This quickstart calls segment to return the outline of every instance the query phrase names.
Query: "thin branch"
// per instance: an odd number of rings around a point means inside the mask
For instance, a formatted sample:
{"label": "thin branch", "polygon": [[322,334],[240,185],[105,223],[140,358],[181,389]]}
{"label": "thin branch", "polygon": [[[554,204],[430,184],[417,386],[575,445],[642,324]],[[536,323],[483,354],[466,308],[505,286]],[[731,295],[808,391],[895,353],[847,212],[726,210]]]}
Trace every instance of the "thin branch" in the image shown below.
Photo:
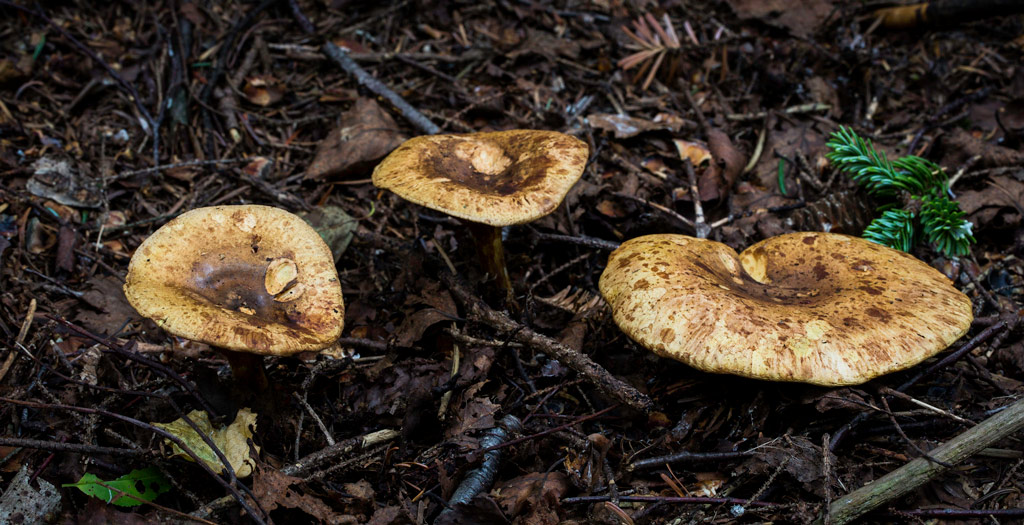
{"label": "thin branch", "polygon": [[[943,464],[955,465],[1024,427],[1024,399],[1019,399],[1001,411],[930,452],[930,458],[920,457],[853,492],[836,500],[829,508],[829,524],[842,525],[855,520],[864,514],[904,495],[948,470]],[[815,523],[824,523],[823,516]]]}

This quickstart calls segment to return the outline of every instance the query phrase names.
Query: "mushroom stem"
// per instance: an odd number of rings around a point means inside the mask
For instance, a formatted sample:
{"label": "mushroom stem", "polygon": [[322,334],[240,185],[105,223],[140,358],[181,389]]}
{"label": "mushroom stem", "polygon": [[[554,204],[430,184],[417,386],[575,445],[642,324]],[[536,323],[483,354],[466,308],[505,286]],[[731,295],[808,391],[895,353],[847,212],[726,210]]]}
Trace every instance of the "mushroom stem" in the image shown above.
{"label": "mushroom stem", "polygon": [[259,393],[265,392],[270,384],[263,367],[263,356],[261,355],[224,349],[220,349],[229,362],[235,384],[244,390]]}
{"label": "mushroom stem", "polygon": [[513,295],[512,286],[505,264],[505,260],[501,235],[501,227],[498,227],[471,221],[466,221],[470,232],[474,239],[476,246],[478,257],[486,273],[496,278],[498,287],[505,293],[507,303],[512,304]]}

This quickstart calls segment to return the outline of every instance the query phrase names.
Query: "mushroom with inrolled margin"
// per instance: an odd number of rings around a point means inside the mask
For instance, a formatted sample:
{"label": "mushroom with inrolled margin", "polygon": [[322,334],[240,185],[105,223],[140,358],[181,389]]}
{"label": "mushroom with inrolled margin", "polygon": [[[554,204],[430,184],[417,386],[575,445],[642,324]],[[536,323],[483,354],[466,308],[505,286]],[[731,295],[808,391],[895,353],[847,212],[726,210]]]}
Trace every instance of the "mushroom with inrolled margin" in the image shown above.
{"label": "mushroom with inrolled margin", "polygon": [[314,229],[297,216],[278,208],[256,205],[204,207],[186,212],[159,228],[138,247],[130,261],[124,291],[129,303],[140,313],[173,335],[205,343],[222,351],[228,359],[236,381],[258,392],[267,386],[260,355],[284,355],[323,349],[339,339],[343,326],[344,308],[341,287],[330,250]]}
{"label": "mushroom with inrolled margin", "polygon": [[500,287],[507,295],[511,295],[511,283],[505,266],[500,227],[530,222],[554,211],[583,173],[587,161],[589,148],[583,141],[562,133],[538,130],[510,130],[460,135],[433,135],[416,137],[405,142],[385,158],[374,170],[372,177],[375,186],[388,189],[407,200],[467,221],[485,271],[497,279]]}
{"label": "mushroom with inrolled margin", "polygon": [[770,380],[802,382],[830,386],[858,384],[887,373],[908,368],[946,348],[966,333],[973,319],[971,301],[935,269],[905,253],[855,237],[825,233],[792,233],[763,240],[738,254],[722,243],[679,235],[651,235],[629,240],[612,253],[598,284],[602,294],[612,308],[614,320],[628,336],[657,354],[679,360],[699,370]]}

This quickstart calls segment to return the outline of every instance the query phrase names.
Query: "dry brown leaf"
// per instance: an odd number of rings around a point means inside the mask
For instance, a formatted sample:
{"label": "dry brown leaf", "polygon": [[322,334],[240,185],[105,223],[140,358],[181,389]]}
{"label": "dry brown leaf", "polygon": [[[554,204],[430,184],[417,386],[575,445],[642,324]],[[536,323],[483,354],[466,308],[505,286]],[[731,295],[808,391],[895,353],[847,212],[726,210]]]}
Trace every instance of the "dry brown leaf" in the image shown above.
{"label": "dry brown leaf", "polygon": [[264,509],[269,512],[279,507],[300,510],[322,523],[356,523],[353,516],[344,516],[334,510],[322,500],[300,491],[298,485],[302,483],[301,479],[285,475],[279,471],[268,468],[261,467],[255,472],[253,490],[256,498]]}
{"label": "dry brown leaf", "polygon": [[696,124],[687,120],[663,114],[658,117],[663,117],[661,121],[655,120],[648,120],[619,114],[595,113],[588,115],[587,120],[593,128],[612,133],[614,137],[619,139],[630,138],[645,132],[660,130],[679,131],[684,128],[693,129]]}
{"label": "dry brown leaf", "polygon": [[306,171],[306,178],[341,177],[366,172],[381,159],[408,138],[400,133],[398,126],[392,117],[379,106],[373,99],[359,98],[353,108],[342,115],[340,124],[321,141],[314,159]]}
{"label": "dry brown leaf", "polygon": [[493,428],[495,424],[494,414],[501,408],[486,397],[477,397],[476,395],[486,382],[482,381],[466,388],[452,406],[455,415],[451,420],[453,424],[444,430],[446,438],[460,441],[463,446],[475,445],[476,439],[468,436],[466,434]]}
{"label": "dry brown leaf", "polygon": [[832,13],[834,8],[832,0],[809,0],[801,2],[794,2],[787,0],[727,0],[737,16],[744,20],[756,19],[772,26],[788,29],[791,34],[798,37],[810,37]]}
{"label": "dry brown leaf", "polygon": [[262,75],[248,78],[242,90],[248,100],[252,103],[264,107],[269,106],[278,102],[283,98],[285,91],[284,85],[274,77],[269,75]]}
{"label": "dry brown leaf", "polygon": [[111,276],[101,276],[93,279],[91,283],[92,287],[83,294],[81,299],[96,310],[81,309],[75,317],[76,321],[88,328],[102,334],[114,334],[128,321],[140,318],[135,310],[125,299],[121,281]]}
{"label": "dry brown leaf", "polygon": [[559,471],[549,473],[530,473],[497,484],[492,491],[492,496],[507,515],[513,517],[513,523],[552,525],[560,522],[557,510],[559,501],[568,491],[569,485],[567,476]]}

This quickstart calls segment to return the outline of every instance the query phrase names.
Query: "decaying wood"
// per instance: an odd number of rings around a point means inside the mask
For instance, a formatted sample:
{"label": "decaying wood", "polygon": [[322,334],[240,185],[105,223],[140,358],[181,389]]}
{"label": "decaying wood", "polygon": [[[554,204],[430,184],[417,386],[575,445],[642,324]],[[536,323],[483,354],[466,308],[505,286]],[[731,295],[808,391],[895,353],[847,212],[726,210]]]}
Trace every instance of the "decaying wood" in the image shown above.
{"label": "decaying wood", "polygon": [[[823,516],[815,523],[838,525],[848,523],[868,512],[900,497],[948,470],[944,465],[919,457],[900,468],[843,497],[836,499],[828,509],[827,518]],[[996,414],[928,453],[931,458],[954,466],[1024,427],[1024,399],[1020,399]]]}

